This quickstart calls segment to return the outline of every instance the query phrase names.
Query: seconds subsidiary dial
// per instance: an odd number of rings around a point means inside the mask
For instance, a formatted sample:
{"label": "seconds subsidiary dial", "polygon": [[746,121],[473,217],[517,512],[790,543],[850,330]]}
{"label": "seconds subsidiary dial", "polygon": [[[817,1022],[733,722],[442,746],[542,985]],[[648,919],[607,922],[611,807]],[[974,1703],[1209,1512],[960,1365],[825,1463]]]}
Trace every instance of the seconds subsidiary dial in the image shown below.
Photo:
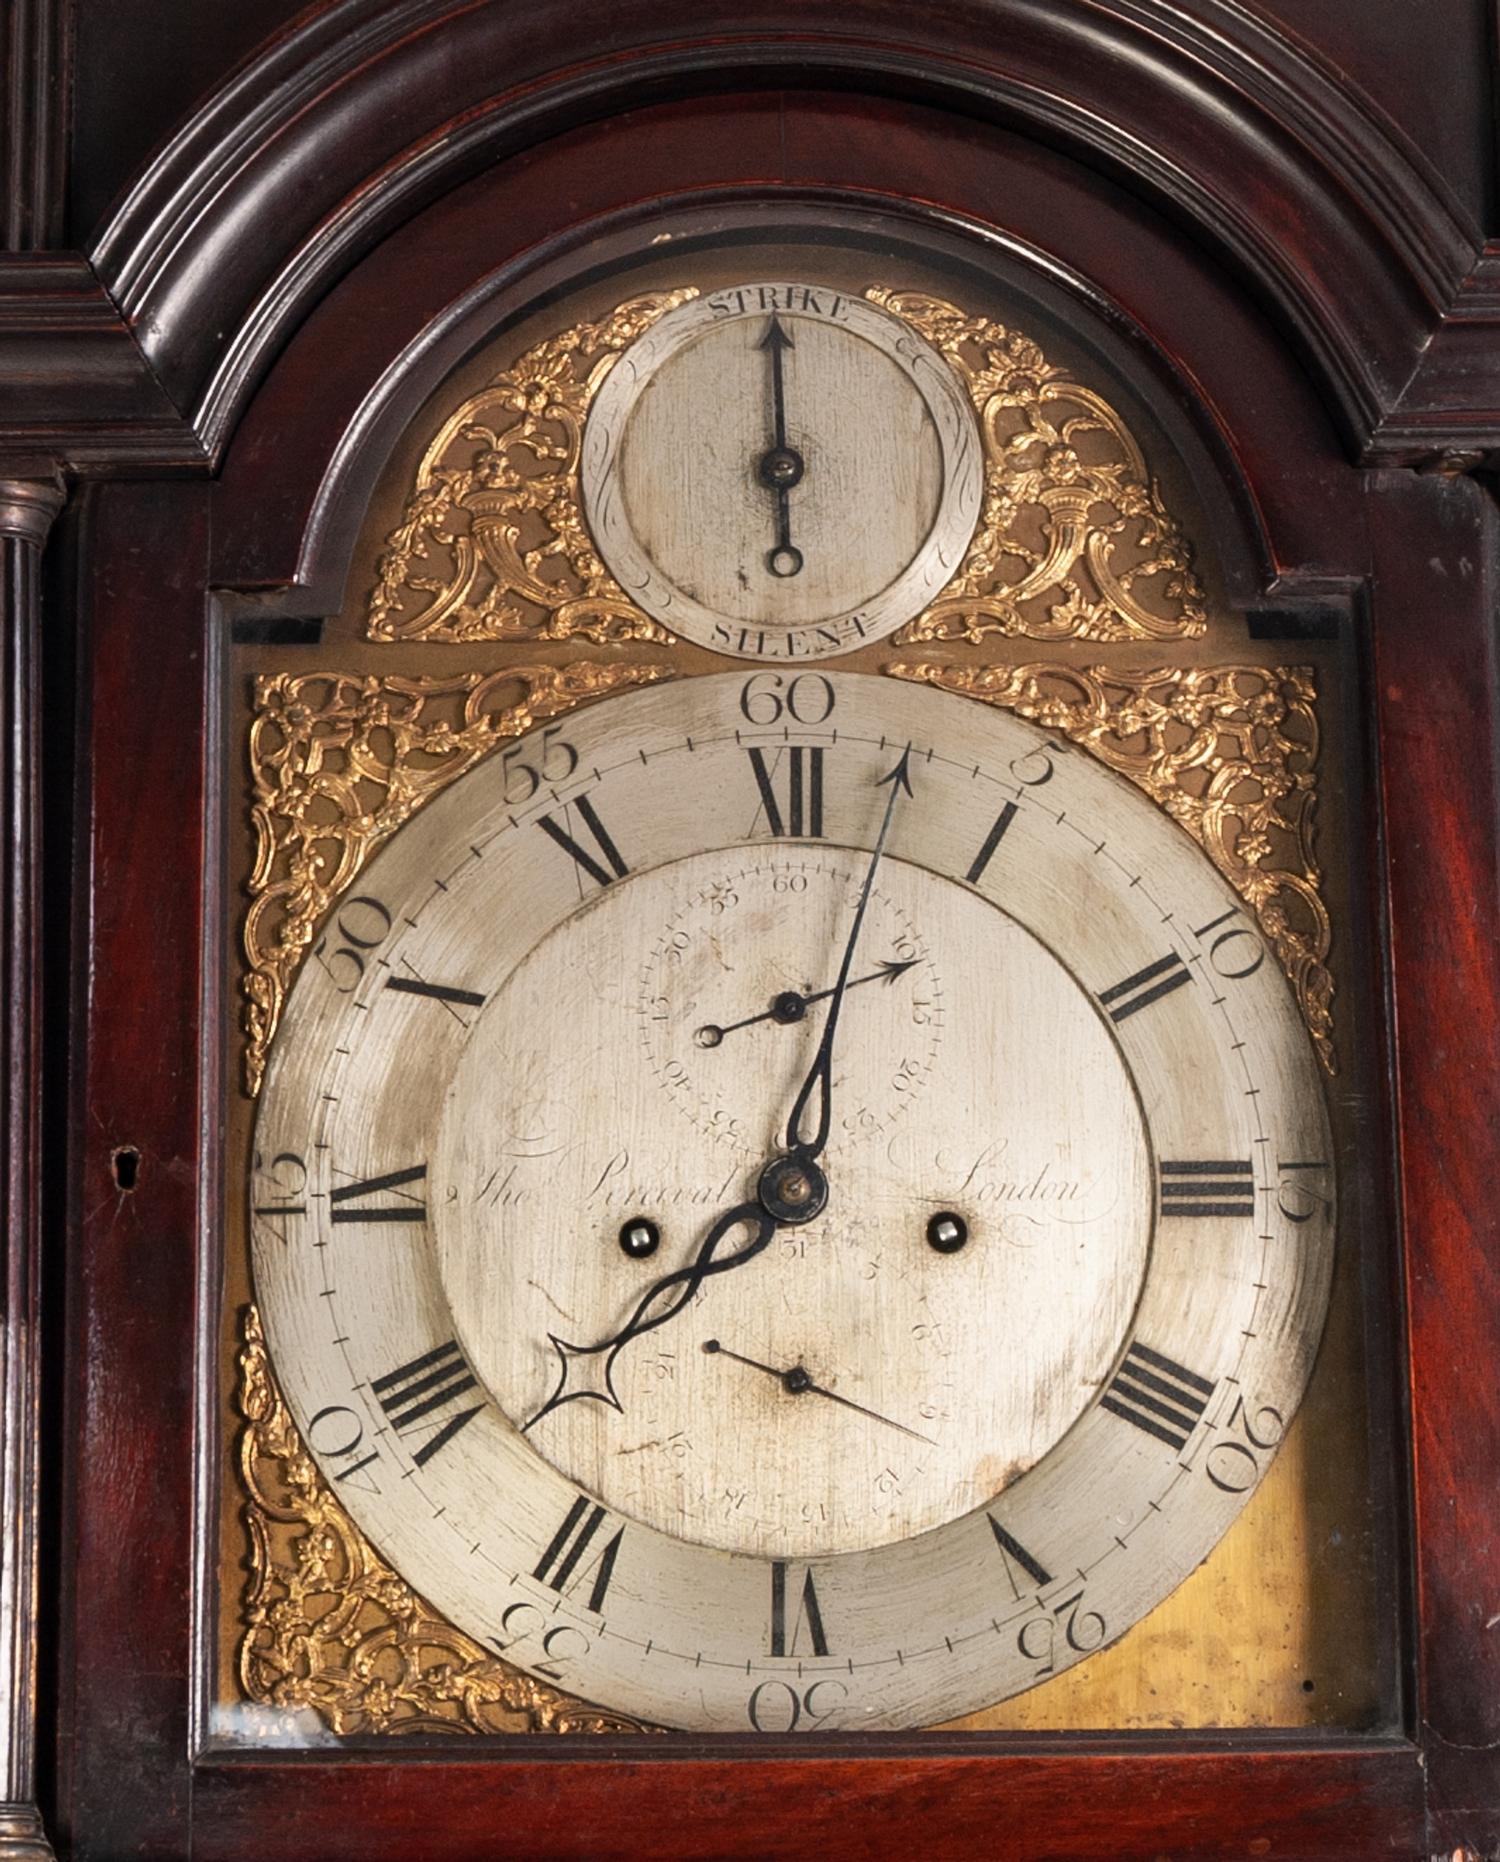
{"label": "seconds subsidiary dial", "polygon": [[1308,1377],[1326,1302],[1332,1248],[1329,1132],[1307,1039],[1254,920],[1185,835],[1126,784],[1025,723],[888,678],[760,670],[632,694],[545,727],[439,796],[369,864],[290,1000],[263,1095],[253,1188],[256,1288],[285,1397],[334,1490],[381,1552],[435,1607],[500,1654],[610,1708],[679,1727],[773,1731],[929,1725],[1030,1687],[1122,1634],[1205,1557],[1264,1474]]}

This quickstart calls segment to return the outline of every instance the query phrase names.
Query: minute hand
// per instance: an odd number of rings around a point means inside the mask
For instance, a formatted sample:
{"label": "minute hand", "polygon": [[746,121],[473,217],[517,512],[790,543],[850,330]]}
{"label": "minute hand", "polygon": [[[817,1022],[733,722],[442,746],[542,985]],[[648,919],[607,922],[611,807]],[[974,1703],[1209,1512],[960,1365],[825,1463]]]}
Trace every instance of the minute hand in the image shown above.
{"label": "minute hand", "polygon": [[[832,995],[831,1006],[811,1068],[793,1104],[787,1130],[787,1149],[815,1159],[826,1148],[831,1126],[831,1077],[834,1043],[843,1000],[850,983],[850,973],[870,894],[893,818],[897,797],[903,789],[909,797],[913,794],[909,773],[910,745],[893,768],[876,786],[889,785],[890,791],[871,860],[861,890]],[[812,1137],[802,1135],[802,1122],[815,1090],[819,1096],[819,1114]]]}

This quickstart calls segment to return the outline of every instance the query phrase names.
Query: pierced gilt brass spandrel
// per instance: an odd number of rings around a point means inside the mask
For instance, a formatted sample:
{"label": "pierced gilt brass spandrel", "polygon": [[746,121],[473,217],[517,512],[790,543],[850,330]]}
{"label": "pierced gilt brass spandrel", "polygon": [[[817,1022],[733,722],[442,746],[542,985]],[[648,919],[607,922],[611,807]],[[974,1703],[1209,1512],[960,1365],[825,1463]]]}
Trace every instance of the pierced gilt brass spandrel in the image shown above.
{"label": "pierced gilt brass spandrel", "polygon": [[1222,874],[1248,902],[1294,988],[1300,1009],[1326,1074],[1337,1073],[1332,1011],[1334,984],[1327,962],[1332,935],[1315,848],[1316,777],[1319,743],[1314,676],[1309,668],[1239,665],[1130,671],[1040,663],[984,666],[917,661],[887,665],[889,675],[958,693],[1010,710],[1076,742],[1140,787],[1199,842]]}
{"label": "pierced gilt brass spandrel", "polygon": [[[1134,435],[1107,398],[1057,365],[1026,334],[924,293],[873,286],[867,301],[900,319],[944,355],[972,402],[982,438],[985,486],[979,523],[950,583],[895,636],[904,643],[1008,637],[1109,642],[1184,639],[1204,634],[1207,614],[1190,543],[1166,504]],[[633,342],[669,311],[700,295],[689,287],[634,297],[598,319],[569,326],[529,349],[447,417],[427,447],[379,561],[366,615],[368,638],[379,641],[567,640],[672,644],[676,637],[633,602],[604,565],[584,516],[579,470],[585,423],[596,392]]]}
{"label": "pierced gilt brass spandrel", "polygon": [[1207,628],[1203,588],[1194,572],[1191,545],[1164,502],[1135,438],[1113,407],[1093,389],[1069,377],[1027,335],[927,294],[871,288],[867,298],[902,318],[944,355],[965,383],[978,415],[985,456],[984,500],[979,525],[958,572],[943,594],[894,637],[900,644],[1006,636],[1103,641],[1164,640],[1201,636]]}
{"label": "pierced gilt brass spandrel", "polygon": [[525,1674],[445,1622],[379,1557],[325,1486],[280,1395],[270,1364],[258,1312],[253,1305],[243,1309],[238,1395],[243,1422],[237,1445],[249,1553],[242,1602],[237,1675],[245,1699],[283,1718],[313,1710],[334,1734],[636,1733],[657,1730],[623,1716],[599,1710]]}
{"label": "pierced gilt brass spandrel", "polygon": [[246,1091],[257,1094],[290,983],[330,905],[350,886],[372,853],[416,810],[495,747],[592,699],[673,676],[662,664],[572,662],[559,665],[527,665],[441,678],[361,675],[326,672],[268,674],[257,679],[249,742],[255,855],[242,934]]}
{"label": "pierced gilt brass spandrel", "polygon": [[595,321],[577,324],[536,345],[460,406],[444,423],[423,455],[398,528],[388,537],[368,606],[368,637],[380,641],[568,640],[671,643],[673,635],[634,606],[603,566],[583,521],[579,489],[579,458],[586,412],[599,386],[626,348],[664,313],[698,294],[689,288],[634,297]]}

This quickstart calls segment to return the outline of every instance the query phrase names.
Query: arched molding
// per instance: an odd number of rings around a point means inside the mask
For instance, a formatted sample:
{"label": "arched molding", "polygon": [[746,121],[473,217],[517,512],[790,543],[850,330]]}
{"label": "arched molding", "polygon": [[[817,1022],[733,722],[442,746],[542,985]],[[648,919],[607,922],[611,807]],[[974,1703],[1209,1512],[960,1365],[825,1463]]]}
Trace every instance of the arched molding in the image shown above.
{"label": "arched molding", "polygon": [[[830,210],[912,230],[957,261],[1011,280],[1094,345],[1147,407],[1197,489],[1233,601],[1298,606],[1309,571],[1326,580],[1360,573],[1347,554],[1361,533],[1354,476],[1338,469],[1338,444],[1303,368],[1238,284],[1139,198],[1105,187],[1069,161],[918,106],[888,106],[872,121],[839,96],[805,94],[783,108],[775,97],[660,106],[607,125],[589,126],[476,177],[394,231],[371,258],[353,268],[298,327],[255,393],[223,459],[212,578],[221,589],[285,589],[288,612],[329,613],[339,608],[361,515],[395,441],[451,368],[527,306],[587,269],[639,252],[650,237],[690,237],[693,225],[782,225]],[[723,184],[715,155],[721,126],[748,173],[782,144],[794,149],[801,181],[769,198],[759,184]],[[1315,482],[1286,468],[1289,451],[1331,461]],[[919,160],[925,202],[901,199]],[[553,201],[569,198],[569,226],[552,230]]]}
{"label": "arched molding", "polygon": [[153,162],[102,232],[90,258],[155,374],[215,458],[257,377],[309,307],[401,221],[496,160],[576,126],[660,99],[772,86],[821,87],[919,99],[1062,148],[1184,220],[1259,291],[1313,370],[1351,448],[1367,456],[1410,456],[1497,443],[1467,370],[1468,410],[1443,403],[1449,351],[1493,315],[1478,231],[1467,223],[1421,154],[1357,92],[1295,43],[1226,0],[1188,20],[1167,0],[955,0],[919,9],[873,0],[841,13],[839,33],[820,32],[795,0],[758,0],[726,35],[686,0],[623,8],[609,0],[535,0],[525,8],[436,0],[346,0],[301,21],[233,76]]}

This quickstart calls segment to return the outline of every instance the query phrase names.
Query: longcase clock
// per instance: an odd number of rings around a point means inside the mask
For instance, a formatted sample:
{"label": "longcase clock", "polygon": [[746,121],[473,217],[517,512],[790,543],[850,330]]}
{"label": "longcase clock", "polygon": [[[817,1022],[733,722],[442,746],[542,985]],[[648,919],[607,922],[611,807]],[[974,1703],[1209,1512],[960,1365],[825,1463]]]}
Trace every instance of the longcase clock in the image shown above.
{"label": "longcase clock", "polygon": [[[107,223],[96,255],[201,450],[76,497],[51,595],[78,618],[77,857],[45,907],[78,956],[49,999],[68,1242],[41,1385],[56,1508],[12,1535],[9,1569],[41,1574],[40,1700],[58,1736],[15,1789],[14,1854],[241,1855],[276,1828],[320,1856],[870,1854],[873,1845],[1024,1856],[1486,1854],[1497,1838],[1485,1548],[1473,1531],[1494,1411],[1474,1382],[1497,1328],[1485,1233],[1494,976],[1484,937],[1495,859],[1487,602],[1495,555],[1481,412],[1424,409],[1400,358],[1414,334],[1395,230],[1342,208],[1332,177],[1351,93],[1284,41],[1227,110],[1218,90],[1252,53],[1210,6],[1142,62],[1139,97],[1111,83],[1140,23],[1061,7],[892,25],[878,7],[715,38],[712,19],[569,20],[602,62],[552,63],[506,17],[444,11],[389,39],[373,13],[293,78],[334,15],[310,14],[163,152]],[[1347,262],[1323,298],[1285,272],[1258,137],[1295,115],[1309,140],[1277,184]],[[62,493],[18,473],[11,528],[33,552]],[[1393,129],[1382,158],[1393,195],[1422,183]]]}

